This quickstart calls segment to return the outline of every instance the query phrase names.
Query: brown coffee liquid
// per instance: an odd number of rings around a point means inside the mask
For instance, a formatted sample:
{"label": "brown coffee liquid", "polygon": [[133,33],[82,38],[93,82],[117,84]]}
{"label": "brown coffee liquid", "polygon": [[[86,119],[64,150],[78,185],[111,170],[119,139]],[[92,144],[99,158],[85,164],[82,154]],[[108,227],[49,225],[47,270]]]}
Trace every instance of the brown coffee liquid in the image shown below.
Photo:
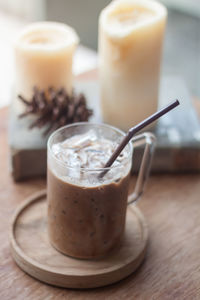
{"label": "brown coffee liquid", "polygon": [[115,182],[94,186],[82,186],[71,183],[59,178],[50,170],[48,170],[48,227],[50,242],[56,249],[65,254],[79,258],[98,258],[108,253],[109,251],[118,246],[122,238],[124,231],[127,203],[129,179],[129,174]]}

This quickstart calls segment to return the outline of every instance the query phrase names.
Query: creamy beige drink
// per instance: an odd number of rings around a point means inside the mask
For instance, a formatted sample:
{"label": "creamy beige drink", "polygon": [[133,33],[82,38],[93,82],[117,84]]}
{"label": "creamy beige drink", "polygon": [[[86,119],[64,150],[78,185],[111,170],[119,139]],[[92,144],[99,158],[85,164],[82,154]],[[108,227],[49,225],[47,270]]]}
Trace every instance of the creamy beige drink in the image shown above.
{"label": "creamy beige drink", "polygon": [[73,81],[72,66],[73,55],[78,43],[78,37],[75,31],[70,27],[62,23],[48,22],[41,22],[37,23],[34,23],[26,27],[17,38],[15,45],[16,77],[16,95],[21,94],[28,99],[32,95],[34,86],[45,90],[51,86],[58,88],[64,87],[69,93],[71,93]]}
{"label": "creamy beige drink", "polygon": [[105,122],[116,126],[124,130],[127,130],[141,121],[148,116],[155,112],[157,108],[159,85],[160,66],[162,49],[167,13],[164,6],[152,0],[117,0],[112,2],[102,11],[99,21],[99,66],[101,93],[101,104],[103,117]]}
{"label": "creamy beige drink", "polygon": [[48,146],[48,231],[51,244],[58,250],[63,253],[74,257],[83,258],[97,258],[106,254],[119,245],[123,237],[125,222],[129,182],[129,177],[131,165],[131,149],[130,144],[125,148],[114,164],[103,178],[99,177],[103,167],[117,146],[120,140],[117,132],[112,136],[111,134],[114,129],[98,125],[93,129],[89,129],[90,125],[86,125],[82,128],[79,124],[79,130],[83,132],[77,134],[76,127],[67,127],[71,134],[60,131],[60,137],[55,134],[50,139]]}

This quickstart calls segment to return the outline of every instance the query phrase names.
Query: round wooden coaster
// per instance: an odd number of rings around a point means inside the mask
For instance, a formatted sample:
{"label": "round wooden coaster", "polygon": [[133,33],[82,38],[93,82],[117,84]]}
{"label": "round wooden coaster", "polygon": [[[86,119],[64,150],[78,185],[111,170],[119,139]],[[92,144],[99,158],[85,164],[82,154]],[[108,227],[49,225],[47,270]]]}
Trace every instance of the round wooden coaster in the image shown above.
{"label": "round wooden coaster", "polygon": [[21,269],[30,275],[46,283],[61,287],[74,288],[93,288],[107,285],[118,281],[124,278],[136,270],[143,260],[146,249],[148,233],[144,219],[138,208],[134,206],[128,208],[125,235],[121,247],[110,253],[102,259],[96,260],[83,260],[71,258],[60,253],[51,246],[48,240],[46,218],[47,209],[46,200],[46,191],[41,191],[30,198],[20,206],[15,215],[12,223],[11,238],[11,250],[14,259]]}

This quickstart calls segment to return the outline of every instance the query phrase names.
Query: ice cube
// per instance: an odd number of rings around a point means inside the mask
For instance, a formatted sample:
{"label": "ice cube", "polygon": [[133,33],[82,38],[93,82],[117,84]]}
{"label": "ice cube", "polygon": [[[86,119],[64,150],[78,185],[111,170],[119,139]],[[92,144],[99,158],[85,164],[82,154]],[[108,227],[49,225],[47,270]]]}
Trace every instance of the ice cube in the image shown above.
{"label": "ice cube", "polygon": [[97,140],[97,136],[94,130],[90,130],[84,134],[76,135],[68,139],[62,143],[62,147],[65,148],[75,148],[77,150],[81,148],[83,148],[89,146],[93,141]]}
{"label": "ice cube", "polygon": [[59,153],[61,149],[60,144],[61,143],[56,143],[58,144],[54,144],[52,147],[52,151],[55,155]]}
{"label": "ice cube", "polygon": [[88,160],[87,153],[84,151],[79,151],[77,154],[77,159],[79,160],[81,168],[82,167],[87,167]]}

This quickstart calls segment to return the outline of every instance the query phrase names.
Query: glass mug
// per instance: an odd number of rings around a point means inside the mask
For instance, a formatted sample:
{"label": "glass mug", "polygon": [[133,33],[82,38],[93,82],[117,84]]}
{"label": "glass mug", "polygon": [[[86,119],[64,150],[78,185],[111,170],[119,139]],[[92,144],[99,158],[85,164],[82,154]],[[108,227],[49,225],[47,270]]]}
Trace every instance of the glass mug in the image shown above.
{"label": "glass mug", "polygon": [[[76,167],[71,167],[56,157],[52,150],[52,146],[73,136],[85,133],[92,128],[98,136],[115,142],[120,142],[126,134],[118,129],[109,125],[88,123],[76,123],[61,128],[56,131],[49,137],[48,144],[48,174],[47,187],[48,209],[48,229],[49,239],[51,243],[56,249],[64,254],[77,258],[90,259],[94,259],[102,257],[112,250],[120,245],[124,234],[127,205],[136,201],[142,194],[147,177],[149,173],[155,142],[155,137],[150,133],[144,133],[133,138],[125,148],[127,156],[119,165],[108,168],[108,171],[103,177],[99,176],[104,169],[96,169],[82,168],[81,173],[76,171]],[[130,176],[132,165],[133,147],[145,146],[142,160],[134,192],[130,195],[128,195]]]}

